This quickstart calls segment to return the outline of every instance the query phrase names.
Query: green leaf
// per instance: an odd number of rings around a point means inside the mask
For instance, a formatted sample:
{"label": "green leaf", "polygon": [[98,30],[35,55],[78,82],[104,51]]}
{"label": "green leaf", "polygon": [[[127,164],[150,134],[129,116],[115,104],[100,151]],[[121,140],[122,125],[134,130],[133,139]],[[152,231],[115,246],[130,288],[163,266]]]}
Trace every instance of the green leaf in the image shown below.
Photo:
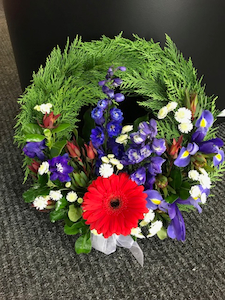
{"label": "green leaf", "polygon": [[179,196],[182,200],[186,200],[190,195],[189,191],[191,187],[191,185],[187,182],[183,182],[178,192]]}
{"label": "green leaf", "polygon": [[67,209],[63,208],[65,209],[57,210],[57,211],[55,210],[50,212],[50,219],[52,223],[53,223],[58,220],[64,219],[67,215]]}
{"label": "green leaf", "polygon": [[23,197],[26,203],[30,203],[33,202],[36,197],[41,196],[47,196],[49,194],[50,190],[48,187],[40,187],[40,185],[35,185],[37,186],[34,186],[25,192],[23,193]]}
{"label": "green leaf", "polygon": [[43,133],[43,129],[37,124],[29,123],[30,124],[26,124],[23,128],[23,134],[41,134]]}
{"label": "green leaf", "polygon": [[82,214],[82,209],[79,207],[75,207],[74,204],[71,204],[69,207],[68,216],[71,221],[75,222],[79,220]]}
{"label": "green leaf", "polygon": [[169,195],[169,196],[165,198],[165,201],[168,203],[173,203],[180,197],[176,194],[173,194]]}
{"label": "green leaf", "polygon": [[45,139],[45,136],[40,134],[28,134],[24,135],[24,140],[27,142],[40,142]]}
{"label": "green leaf", "polygon": [[59,141],[54,144],[53,145],[50,151],[51,158],[52,157],[57,157],[61,153],[67,142],[67,140],[62,140],[60,141]]}
{"label": "green leaf", "polygon": [[85,142],[91,141],[90,140],[91,131],[94,127],[95,129],[95,123],[93,119],[91,118],[91,114],[92,108],[90,107],[91,108],[87,109],[83,116],[84,124],[82,131],[82,135]]}
{"label": "green leaf", "polygon": [[92,246],[90,237],[87,237],[91,235],[87,234],[86,234],[81,236],[76,240],[75,245],[75,250],[77,254],[84,253],[89,253],[91,250]]}
{"label": "green leaf", "polygon": [[57,211],[67,206],[68,203],[66,199],[64,197],[62,198],[56,202],[55,209]]}
{"label": "green leaf", "polygon": [[170,184],[172,187],[173,188],[177,191],[180,187],[182,182],[182,177],[180,169],[176,169],[172,171],[170,175],[171,178],[173,179],[171,183],[170,181]]}
{"label": "green leaf", "polygon": [[44,174],[42,175],[38,175],[38,182],[40,185],[41,186],[45,186],[47,184],[48,180],[49,179],[48,174]]}
{"label": "green leaf", "polygon": [[75,223],[71,226],[70,227],[67,223],[64,227],[64,232],[68,235],[74,235],[80,232],[82,228],[87,227],[88,227],[85,223],[85,222],[83,219],[81,220],[80,221]]}
{"label": "green leaf", "polygon": [[167,231],[165,227],[162,227],[160,231],[157,232],[157,236],[158,236],[160,240],[165,240],[163,239],[167,238]]}
{"label": "green leaf", "polygon": [[149,115],[147,114],[143,116],[138,118],[134,121],[134,125],[133,130],[136,131],[137,131],[139,123],[140,123],[144,121],[149,121]]}
{"label": "green leaf", "polygon": [[61,124],[57,127],[52,130],[52,133],[58,133],[70,127],[71,125],[68,123],[64,123],[66,124]]}
{"label": "green leaf", "polygon": [[195,207],[191,205],[177,203],[177,207],[178,207],[180,211],[190,212],[195,210]]}

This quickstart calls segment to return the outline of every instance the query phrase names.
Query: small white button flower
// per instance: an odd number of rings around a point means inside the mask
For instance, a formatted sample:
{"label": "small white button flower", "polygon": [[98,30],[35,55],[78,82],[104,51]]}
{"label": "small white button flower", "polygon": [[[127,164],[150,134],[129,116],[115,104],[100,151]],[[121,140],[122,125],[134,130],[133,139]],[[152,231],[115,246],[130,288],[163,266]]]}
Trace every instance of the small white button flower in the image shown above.
{"label": "small white button flower", "polygon": [[110,159],[114,158],[116,156],[113,154],[109,154],[106,156]]}
{"label": "small white button flower", "polygon": [[49,196],[38,196],[40,197],[36,197],[33,202],[33,205],[36,209],[41,210],[45,209],[47,207],[48,203],[49,199],[50,200]]}
{"label": "small white button flower", "polygon": [[34,108],[34,110],[40,111],[40,106],[38,105],[37,104]]}
{"label": "small white button flower", "polygon": [[48,104],[41,104],[40,106],[40,110],[43,114],[47,114],[45,113],[49,114],[50,112],[51,107],[52,109],[52,104],[50,103],[46,103]]}
{"label": "small white button flower", "polygon": [[96,229],[92,229],[91,232],[92,234],[98,236],[102,236],[103,234],[102,233],[100,234],[99,235]]}
{"label": "small white button flower", "polygon": [[105,156],[101,157],[102,162],[107,164],[108,162],[109,164],[109,158]]}
{"label": "small white button flower", "polygon": [[112,165],[116,165],[120,164],[120,161],[119,160],[115,158],[111,158],[110,161],[110,162]]}
{"label": "small white button flower", "polygon": [[62,195],[60,190],[56,191],[52,190],[51,192],[50,190],[49,196],[52,200],[57,201],[59,200],[64,196]]}
{"label": "small white button flower", "polygon": [[70,202],[75,202],[78,198],[78,196],[76,192],[72,191],[68,193],[66,197],[67,201]]}
{"label": "small white button flower", "polygon": [[122,170],[124,166],[122,166],[124,165],[120,163],[116,165],[116,167],[118,170]]}
{"label": "small white button flower", "polygon": [[177,121],[177,122],[181,123],[185,123],[190,122],[192,114],[191,115],[191,110],[188,109],[184,107],[180,108],[179,108],[177,112],[175,114],[175,118]]}
{"label": "small white button flower", "polygon": [[167,116],[168,112],[168,110],[166,106],[165,106],[161,108],[158,113],[158,119],[163,119]]}
{"label": "small white button flower", "polygon": [[156,235],[158,231],[160,231],[163,225],[162,221],[158,220],[153,223],[151,225],[149,229],[149,235],[148,233],[147,237],[151,237],[155,235],[155,233]]}
{"label": "small white button flower", "polygon": [[67,188],[71,187],[71,182],[66,182],[65,187]]}
{"label": "small white button flower", "polygon": [[145,238],[145,236],[141,233],[141,229],[138,227],[134,228],[132,228],[131,231],[131,235],[132,235],[138,238]]}
{"label": "small white button flower", "polygon": [[207,173],[207,175],[201,174],[199,177],[199,181],[201,185],[204,189],[210,189],[211,187],[211,181],[208,175]]}
{"label": "small white button flower", "polygon": [[126,144],[128,140],[128,135],[127,134],[123,134],[119,136],[118,136],[115,141],[117,143],[122,144]]}
{"label": "small white button flower", "polygon": [[168,112],[174,111],[173,110],[177,107],[178,103],[176,102],[170,102],[166,105]]}
{"label": "small white button flower", "polygon": [[183,122],[185,123],[181,123],[178,125],[178,129],[179,129],[181,133],[189,133],[193,128],[193,124],[190,122]]}
{"label": "small white button flower", "polygon": [[41,176],[42,175],[46,173],[48,173],[49,169],[49,164],[46,160],[44,163],[43,161],[38,170],[38,172]]}
{"label": "small white button flower", "polygon": [[99,172],[102,177],[106,178],[110,177],[113,173],[113,168],[111,164],[109,164],[105,163],[101,165],[99,169]]}
{"label": "small white button flower", "polygon": [[123,126],[122,130],[122,134],[128,133],[129,132],[133,130],[133,125],[125,125],[127,126]]}
{"label": "small white button flower", "polygon": [[200,186],[194,185],[196,186],[192,186],[189,192],[192,198],[196,200],[201,197],[201,191],[199,187]]}
{"label": "small white button flower", "polygon": [[144,215],[144,219],[140,222],[140,226],[142,226],[142,227],[147,225],[148,224],[152,221],[153,221],[153,220],[155,216],[155,214],[153,210],[149,209],[149,212],[145,214]]}
{"label": "small white button flower", "polygon": [[199,174],[197,170],[191,170],[188,172],[188,176],[191,180],[198,181],[199,177],[200,174]]}

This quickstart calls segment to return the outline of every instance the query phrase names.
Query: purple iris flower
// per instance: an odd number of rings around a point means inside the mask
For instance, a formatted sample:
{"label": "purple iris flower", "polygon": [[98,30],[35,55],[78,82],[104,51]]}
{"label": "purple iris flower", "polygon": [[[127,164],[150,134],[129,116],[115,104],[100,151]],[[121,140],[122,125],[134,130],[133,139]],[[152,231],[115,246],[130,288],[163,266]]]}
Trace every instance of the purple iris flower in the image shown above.
{"label": "purple iris flower", "polygon": [[194,155],[199,149],[198,145],[195,143],[188,143],[187,148],[183,147],[181,149],[177,158],[174,162],[174,166],[175,165],[179,167],[183,167],[187,166],[190,162],[191,158],[191,155]]}
{"label": "purple iris flower", "polygon": [[45,156],[42,150],[44,150],[46,147],[45,143],[45,139],[40,142],[26,142],[28,143],[24,146],[23,150],[25,154],[26,155],[31,158],[34,158],[36,156],[41,160],[43,161],[45,158]]}
{"label": "purple iris flower", "polygon": [[107,125],[107,130],[109,137],[112,137],[117,136],[121,133],[122,127],[120,124],[114,121],[110,121]]}
{"label": "purple iris flower", "polygon": [[196,122],[195,126],[198,128],[205,129],[206,127],[207,131],[212,125],[214,120],[213,116],[211,112],[207,110],[204,110],[201,115],[199,119]]}
{"label": "purple iris flower", "polygon": [[149,137],[150,139],[154,138],[157,134],[157,124],[155,120],[153,119],[152,119],[148,122],[141,122],[139,125],[139,130],[141,134],[146,136],[146,138]]}
{"label": "purple iris flower", "polygon": [[223,141],[219,138],[214,138],[216,139],[207,140],[209,141],[202,142],[198,144],[199,146],[199,151],[206,154],[217,153],[218,151],[218,147],[222,147],[223,145]]}
{"label": "purple iris flower", "polygon": [[146,208],[154,210],[159,209],[163,211],[166,211],[168,208],[168,203],[164,200],[159,192],[155,190],[146,190],[144,191],[147,195],[147,201]]}
{"label": "purple iris flower", "polygon": [[138,184],[136,185],[141,185],[145,184],[146,178],[146,169],[143,167],[139,168],[135,171],[135,172],[130,175],[131,180],[132,180]]}
{"label": "purple iris flower", "polygon": [[210,189],[204,188],[200,185],[198,185],[201,195],[199,198],[195,198],[195,199],[190,196],[187,200],[184,200],[188,202],[189,200],[189,203],[179,202],[181,203],[193,205],[198,211],[200,213],[202,212],[202,208],[200,207],[199,203],[202,203],[203,196],[205,193],[205,202],[206,200],[206,199],[210,192]]}
{"label": "purple iris flower", "polygon": [[214,166],[219,166],[224,160],[224,151],[222,150],[218,150],[217,154],[213,157],[213,162]]}
{"label": "purple iris flower", "polygon": [[146,158],[150,156],[152,152],[150,146],[149,145],[145,145],[140,149],[140,153],[143,158]]}
{"label": "purple iris flower", "polygon": [[162,165],[166,160],[161,157],[157,156],[153,157],[151,157],[151,160],[149,164],[148,165],[148,170],[151,175],[154,176],[158,174],[162,173]]}
{"label": "purple iris flower", "polygon": [[163,154],[164,153],[166,149],[165,140],[163,139],[158,139],[154,138],[151,146],[152,151],[158,155],[159,156]]}
{"label": "purple iris flower", "polygon": [[203,129],[199,128],[193,133],[191,140],[193,142],[198,143],[202,142],[207,132],[207,129]]}
{"label": "purple iris flower", "polygon": [[139,150],[134,148],[129,148],[127,151],[127,155],[130,162],[132,164],[140,163],[143,159],[141,155]]}
{"label": "purple iris flower", "polygon": [[124,95],[120,93],[116,93],[114,96],[114,100],[117,102],[121,102],[125,100],[125,96]]}
{"label": "purple iris flower", "polygon": [[104,133],[102,128],[97,126],[96,128],[92,129],[91,133],[90,138],[92,142],[94,147],[97,148],[100,146],[104,143],[104,139],[105,139]]}
{"label": "purple iris flower", "polygon": [[152,190],[156,179],[155,180],[155,176],[150,174],[148,171],[147,173],[145,185],[145,189],[149,189]]}
{"label": "purple iris flower", "polygon": [[103,110],[104,111],[108,106],[109,102],[110,101],[106,99],[102,99],[98,101],[97,106],[99,108]]}
{"label": "purple iris flower", "polygon": [[68,165],[69,157],[69,156],[67,153],[62,156],[58,156],[53,158],[50,160],[48,160],[49,166],[49,170],[52,174],[51,173],[50,179],[53,181],[57,179],[58,179],[62,182],[66,182],[71,181],[71,179],[69,175],[67,175],[73,171],[73,167]]}
{"label": "purple iris flower", "polygon": [[183,200],[179,199],[174,202],[175,203],[169,204],[168,211],[169,216],[171,220],[171,222],[168,227],[167,229],[167,233],[170,238],[179,240],[184,241],[185,239],[186,232],[184,220],[180,211],[176,204],[179,203],[184,204],[188,204],[186,200]]}
{"label": "purple iris flower", "polygon": [[146,140],[146,136],[141,134],[140,132],[135,132],[130,134],[130,138],[133,143],[137,145],[141,144]]}
{"label": "purple iris flower", "polygon": [[123,119],[123,114],[121,110],[117,108],[114,108],[110,109],[110,115],[112,120],[116,122],[120,123],[122,122],[124,118]]}

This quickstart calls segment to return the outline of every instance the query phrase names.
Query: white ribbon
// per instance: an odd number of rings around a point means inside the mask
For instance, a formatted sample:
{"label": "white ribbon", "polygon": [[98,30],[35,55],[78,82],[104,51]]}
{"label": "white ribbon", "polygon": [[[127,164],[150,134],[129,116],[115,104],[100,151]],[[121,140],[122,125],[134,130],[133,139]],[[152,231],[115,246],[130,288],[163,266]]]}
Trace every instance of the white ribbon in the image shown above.
{"label": "white ribbon", "polygon": [[144,257],[143,258],[143,253],[137,242],[133,240],[131,236],[127,236],[119,235],[114,234],[108,238],[104,238],[104,236],[100,235],[95,235],[91,233],[91,235],[92,247],[99,251],[103,252],[104,254],[108,255],[116,251],[116,246],[123,247],[129,249],[133,255],[142,267],[143,267]]}

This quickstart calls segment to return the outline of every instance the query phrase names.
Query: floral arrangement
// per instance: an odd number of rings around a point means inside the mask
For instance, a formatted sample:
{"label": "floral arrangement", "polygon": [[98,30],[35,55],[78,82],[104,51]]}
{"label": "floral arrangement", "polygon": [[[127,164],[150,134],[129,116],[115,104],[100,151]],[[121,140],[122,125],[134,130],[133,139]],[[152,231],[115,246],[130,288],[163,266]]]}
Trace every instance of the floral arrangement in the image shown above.
{"label": "floral arrangement", "polygon": [[[64,224],[64,232],[69,235],[77,235],[74,250],[78,253],[89,253],[92,247],[107,254],[114,252],[117,246],[129,248],[138,261],[143,265],[143,255],[136,239],[152,238],[155,234],[162,240],[168,238],[185,241],[185,223],[182,215],[197,209],[200,214],[209,196],[213,182],[217,181],[224,170],[224,162],[223,141],[215,136],[216,130],[213,125],[217,113],[214,99],[205,96],[201,81],[197,81],[195,71],[190,61],[186,62],[168,36],[165,51],[152,41],[148,42],[138,38],[132,42],[119,36],[114,40],[105,38],[101,41],[82,44],[80,40],[76,39],[70,50],[66,49],[63,57],[58,50],[54,50],[52,56],[47,63],[44,73],[42,68],[34,77],[34,82],[27,90],[20,100],[22,109],[17,126],[16,139],[22,146],[25,157],[24,164],[26,172],[25,180],[29,173],[33,179],[33,186],[23,194],[23,199],[38,211],[49,212],[51,222],[61,220]],[[132,123],[125,123],[125,113],[122,107],[128,108],[131,95],[143,97],[138,103],[145,108],[145,113],[137,118],[131,107]],[[113,57],[105,78],[103,71],[110,58],[106,59],[103,52],[119,44],[124,51],[122,54],[110,52]],[[85,105],[89,105],[83,114],[83,125],[78,127],[75,124],[79,108]],[[83,58],[82,67],[74,61],[75,54]],[[63,79],[57,72],[59,67],[66,69]],[[93,64],[93,50],[97,63]],[[76,64],[76,72],[69,69]],[[120,57],[127,65],[121,66]],[[82,84],[77,84],[77,80],[82,80]],[[164,68],[164,72],[160,72],[160,68]]]}

